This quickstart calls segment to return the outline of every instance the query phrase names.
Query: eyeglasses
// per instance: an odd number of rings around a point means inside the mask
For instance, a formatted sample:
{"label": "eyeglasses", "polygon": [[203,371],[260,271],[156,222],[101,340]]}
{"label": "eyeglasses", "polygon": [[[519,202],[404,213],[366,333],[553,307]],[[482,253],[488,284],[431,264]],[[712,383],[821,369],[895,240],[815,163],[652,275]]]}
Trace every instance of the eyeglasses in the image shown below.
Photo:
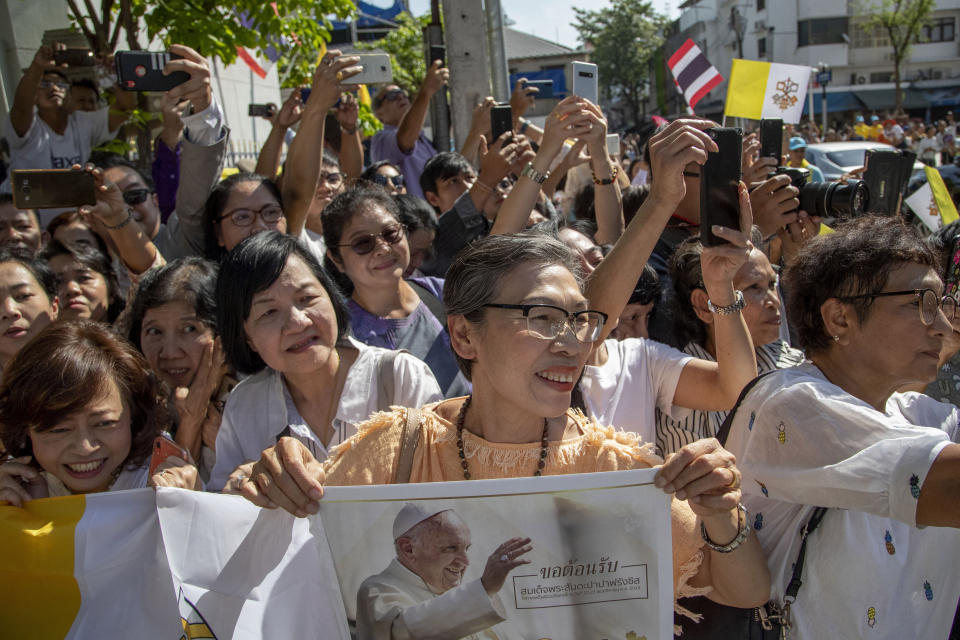
{"label": "eyeglasses", "polygon": [[54,87],[58,88],[64,91],[68,90],[70,86],[69,84],[65,82],[46,80],[41,80],[38,84],[39,88],[44,89],[48,89]]}
{"label": "eyeglasses", "polygon": [[919,301],[919,311],[922,323],[928,327],[935,322],[938,310],[942,310],[947,319],[952,322],[955,317],[958,303],[957,299],[949,295],[941,297],[932,289],[916,289],[910,290],[877,293],[843,297],[842,300],[870,299],[878,297],[905,295],[916,295]]}
{"label": "eyeglasses", "polygon": [[122,193],[123,200],[128,205],[133,206],[141,204],[146,201],[150,194],[150,190],[146,188],[139,188],[137,189],[131,189]]}
{"label": "eyeglasses", "polygon": [[563,333],[568,324],[579,342],[591,343],[597,340],[608,317],[605,313],[593,310],[587,310],[572,312],[557,306],[541,304],[515,304],[489,303],[483,307],[522,311],[523,316],[526,322],[528,332],[543,339],[554,340]]}
{"label": "eyeglasses", "polygon": [[379,174],[375,174],[373,177],[373,182],[385,187],[389,184],[391,184],[396,188],[402,188],[405,184],[405,179],[403,175],[386,176]]}
{"label": "eyeglasses", "polygon": [[319,175],[319,183],[325,183],[333,187],[337,187],[342,183],[343,179],[343,175],[338,172],[330,172],[332,173],[321,172]]}
{"label": "eyeglasses", "polygon": [[398,224],[384,228],[379,233],[373,234],[366,234],[353,240],[351,243],[337,245],[340,247],[350,247],[356,255],[365,255],[371,253],[376,247],[377,239],[382,238],[389,247],[398,243],[404,238],[405,232],[405,227]]}
{"label": "eyeglasses", "polygon": [[217,218],[217,223],[229,217],[234,225],[243,227],[252,225],[258,215],[264,223],[270,224],[278,222],[283,217],[283,210],[281,206],[274,204],[270,204],[265,206],[258,210],[246,209],[237,209],[222,215]]}
{"label": "eyeglasses", "polygon": [[699,178],[701,174],[685,171],[683,171],[682,174],[685,177],[695,178]]}
{"label": "eyeglasses", "polygon": [[378,96],[379,99],[376,104],[376,108],[380,106],[385,102],[391,102],[403,97],[405,98],[409,96],[406,91],[402,89],[392,89],[382,94],[382,97]]}

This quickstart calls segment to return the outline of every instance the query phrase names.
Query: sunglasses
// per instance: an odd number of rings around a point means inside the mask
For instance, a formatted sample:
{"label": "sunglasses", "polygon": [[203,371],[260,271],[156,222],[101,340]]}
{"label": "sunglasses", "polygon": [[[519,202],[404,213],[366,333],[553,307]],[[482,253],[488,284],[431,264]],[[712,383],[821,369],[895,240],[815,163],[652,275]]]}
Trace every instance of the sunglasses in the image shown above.
{"label": "sunglasses", "polygon": [[404,176],[399,174],[397,175],[388,177],[380,174],[375,174],[373,177],[373,182],[382,186],[386,187],[388,183],[392,184],[395,188],[399,188],[405,186],[405,181]]}
{"label": "sunglasses", "polygon": [[367,234],[356,239],[352,243],[336,245],[340,247],[350,247],[356,255],[365,255],[371,253],[376,247],[376,242],[381,237],[389,247],[398,243],[405,237],[405,226],[397,224],[385,228],[376,234]]}
{"label": "sunglasses", "polygon": [[42,89],[48,89],[54,87],[58,88],[64,91],[68,90],[70,86],[67,82],[63,82],[47,80],[41,80],[38,86]]}
{"label": "sunglasses", "polygon": [[143,188],[136,189],[133,189],[123,192],[122,196],[124,201],[127,205],[133,206],[141,204],[146,201],[151,192],[149,189]]}
{"label": "sunglasses", "polygon": [[396,100],[402,97],[409,97],[406,91],[402,89],[394,89],[388,91],[384,93],[380,99],[376,103],[376,107],[380,106],[385,102],[391,102]]}

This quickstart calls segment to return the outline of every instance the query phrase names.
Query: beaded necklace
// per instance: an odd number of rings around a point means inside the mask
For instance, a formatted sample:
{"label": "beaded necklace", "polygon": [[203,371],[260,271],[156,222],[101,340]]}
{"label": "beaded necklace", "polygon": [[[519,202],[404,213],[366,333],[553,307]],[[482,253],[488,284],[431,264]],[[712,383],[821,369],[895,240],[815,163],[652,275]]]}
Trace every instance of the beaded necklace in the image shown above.
{"label": "beaded necklace", "polygon": [[[467,410],[471,403],[472,399],[472,395],[467,397],[458,414],[456,423],[458,452],[463,471],[464,479],[469,480],[471,476],[465,454],[463,440],[464,421]],[[545,465],[548,443],[548,423],[545,417],[541,442],[541,448],[537,468],[533,475],[534,477],[541,476]]]}

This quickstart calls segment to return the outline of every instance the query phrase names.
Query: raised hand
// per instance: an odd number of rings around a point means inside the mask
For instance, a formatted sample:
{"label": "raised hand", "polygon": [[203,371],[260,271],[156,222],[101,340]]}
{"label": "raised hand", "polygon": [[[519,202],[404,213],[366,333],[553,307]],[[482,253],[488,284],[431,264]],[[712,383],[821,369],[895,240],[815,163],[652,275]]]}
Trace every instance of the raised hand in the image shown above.
{"label": "raised hand", "polygon": [[726,306],[734,302],[733,278],[742,265],[746,263],[754,247],[749,239],[752,226],[752,218],[749,195],[745,185],[741,182],[738,189],[740,208],[740,229],[736,230],[716,225],[712,229],[714,234],[728,241],[726,244],[703,248],[701,255],[702,278],[710,299],[715,305]]}
{"label": "raised hand", "polygon": [[184,45],[175,44],[170,47],[170,53],[179,55],[182,59],[171,59],[165,66],[163,70],[164,75],[168,75],[177,71],[183,71],[189,74],[190,79],[165,93],[171,98],[178,101],[187,99],[191,102],[194,112],[199,112],[204,110],[211,104],[213,96],[212,92],[210,67],[206,59],[193,49]]}
{"label": "raised hand", "polygon": [[718,125],[712,121],[696,119],[680,119],[672,122],[651,138],[648,144],[650,155],[650,171],[653,177],[649,198],[673,210],[682,200],[687,192],[684,174],[686,167],[691,164],[704,165],[710,152],[718,152],[719,148],[704,130]]}
{"label": "raised hand", "polygon": [[501,589],[510,571],[517,567],[530,563],[530,561],[521,557],[531,551],[530,538],[511,538],[500,545],[489,556],[481,579],[481,583],[488,595],[493,595]]}
{"label": "raised hand", "polygon": [[336,103],[347,89],[344,81],[360,73],[363,69],[358,64],[361,60],[356,56],[343,56],[340,50],[330,50],[323,56],[314,73],[312,83],[312,91],[306,108],[320,108],[324,114]]}

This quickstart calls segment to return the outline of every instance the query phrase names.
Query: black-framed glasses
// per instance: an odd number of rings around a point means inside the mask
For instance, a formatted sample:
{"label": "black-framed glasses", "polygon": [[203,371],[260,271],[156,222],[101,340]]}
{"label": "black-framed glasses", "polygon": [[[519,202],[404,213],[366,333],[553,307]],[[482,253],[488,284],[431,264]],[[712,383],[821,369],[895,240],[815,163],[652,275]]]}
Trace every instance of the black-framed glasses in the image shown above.
{"label": "black-framed glasses", "polygon": [[871,299],[881,297],[904,295],[916,295],[919,302],[919,311],[922,323],[928,327],[935,322],[938,310],[942,310],[947,319],[952,322],[955,318],[958,302],[956,298],[948,295],[940,297],[934,289],[915,289],[907,290],[848,296],[841,298],[843,300]]}
{"label": "black-framed glasses", "polygon": [[386,227],[376,234],[366,234],[354,239],[352,242],[338,245],[340,247],[350,247],[356,255],[365,255],[371,253],[376,247],[376,242],[381,237],[387,245],[391,246],[400,242],[403,238],[405,234],[405,226],[399,224]]}
{"label": "black-framed glasses", "polygon": [[66,92],[70,87],[68,83],[60,81],[46,80],[41,80],[38,84],[39,88],[44,89],[48,89],[54,87],[58,88]]}
{"label": "black-framed glasses", "polygon": [[282,207],[276,204],[269,204],[258,210],[241,208],[233,210],[218,217],[217,222],[221,221],[228,217],[231,218],[232,223],[238,226],[244,227],[253,224],[254,220],[259,216],[264,223],[271,224],[278,222],[283,216],[283,211]]}
{"label": "black-framed glasses", "polygon": [[553,305],[541,304],[519,304],[487,303],[483,307],[522,311],[523,316],[526,322],[528,332],[538,337],[550,340],[554,340],[564,332],[565,328],[569,325],[577,339],[584,343],[591,343],[597,340],[601,334],[603,326],[608,318],[607,314],[594,310],[585,310],[574,312],[569,312],[565,309]]}
{"label": "black-framed glasses", "polygon": [[380,174],[375,174],[373,177],[373,182],[377,184],[385,187],[391,184],[398,189],[405,186],[405,177],[401,174],[391,176],[387,176]]}
{"label": "black-framed glasses", "polygon": [[139,188],[135,189],[131,189],[122,193],[122,198],[127,205],[133,206],[141,204],[147,200],[151,192],[148,188]]}

